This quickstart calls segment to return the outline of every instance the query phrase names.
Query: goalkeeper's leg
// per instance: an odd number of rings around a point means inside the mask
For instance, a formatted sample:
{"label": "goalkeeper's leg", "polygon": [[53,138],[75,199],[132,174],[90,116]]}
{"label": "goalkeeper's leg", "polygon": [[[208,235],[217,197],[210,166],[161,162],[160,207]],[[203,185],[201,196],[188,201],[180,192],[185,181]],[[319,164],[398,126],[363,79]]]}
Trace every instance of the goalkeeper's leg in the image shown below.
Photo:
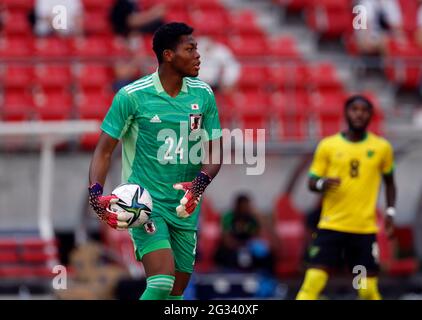
{"label": "goalkeeper's leg", "polygon": [[139,300],[166,300],[171,292],[172,292],[175,279],[174,260],[172,250],[168,248],[153,251],[146,254],[142,257],[142,261],[147,277],[147,285],[145,290]]}
{"label": "goalkeeper's leg", "polygon": [[167,300],[183,300],[183,295],[186,288],[189,283],[191,273],[176,271],[175,274],[176,274],[175,281],[172,291],[168,297]]}

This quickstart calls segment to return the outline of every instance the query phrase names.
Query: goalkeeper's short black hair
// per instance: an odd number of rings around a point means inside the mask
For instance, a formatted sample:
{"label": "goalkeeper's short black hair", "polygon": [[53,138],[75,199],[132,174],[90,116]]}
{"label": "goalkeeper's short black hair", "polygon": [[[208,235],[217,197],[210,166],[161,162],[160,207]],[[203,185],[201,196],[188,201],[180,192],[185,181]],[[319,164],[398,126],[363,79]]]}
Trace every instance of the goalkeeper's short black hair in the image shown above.
{"label": "goalkeeper's short black hair", "polygon": [[372,103],[369,99],[362,95],[352,95],[354,96],[350,96],[346,101],[344,106],[345,110],[345,111],[352,105],[357,102],[361,102],[361,103],[365,104],[370,112],[373,112],[374,108],[373,104]]}
{"label": "goalkeeper's short black hair", "polygon": [[155,53],[160,64],[163,62],[163,53],[165,49],[175,50],[179,42],[181,36],[186,35],[191,35],[194,30],[193,28],[184,23],[178,22],[174,22],[165,24],[158,28],[154,34],[153,39],[153,50]]}

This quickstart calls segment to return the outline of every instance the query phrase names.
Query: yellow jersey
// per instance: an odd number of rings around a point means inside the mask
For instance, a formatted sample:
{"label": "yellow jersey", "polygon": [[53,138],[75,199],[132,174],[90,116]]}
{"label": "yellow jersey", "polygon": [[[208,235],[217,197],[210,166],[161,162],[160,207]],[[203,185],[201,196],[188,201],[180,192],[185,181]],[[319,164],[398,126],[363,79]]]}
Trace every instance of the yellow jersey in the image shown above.
{"label": "yellow jersey", "polygon": [[354,142],[347,140],[341,132],[323,139],[318,145],[308,175],[319,178],[325,177],[341,179],[340,186],[325,192],[323,196],[322,210],[318,227],[322,229],[328,229],[337,231],[364,234],[376,233],[378,229],[376,221],[376,206],[382,175],[392,174],[394,167],[394,161],[393,148],[387,140],[369,132],[362,141]]}

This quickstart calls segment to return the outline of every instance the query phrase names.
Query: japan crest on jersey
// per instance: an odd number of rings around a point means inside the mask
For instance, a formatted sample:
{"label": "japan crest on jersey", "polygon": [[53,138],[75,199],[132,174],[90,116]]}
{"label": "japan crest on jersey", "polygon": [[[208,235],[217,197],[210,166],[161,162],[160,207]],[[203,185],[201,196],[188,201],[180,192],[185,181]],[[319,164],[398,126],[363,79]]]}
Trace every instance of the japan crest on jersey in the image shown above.
{"label": "japan crest on jersey", "polygon": [[200,129],[201,129],[202,119],[202,114],[190,114],[189,118],[190,130],[192,131],[196,131]]}

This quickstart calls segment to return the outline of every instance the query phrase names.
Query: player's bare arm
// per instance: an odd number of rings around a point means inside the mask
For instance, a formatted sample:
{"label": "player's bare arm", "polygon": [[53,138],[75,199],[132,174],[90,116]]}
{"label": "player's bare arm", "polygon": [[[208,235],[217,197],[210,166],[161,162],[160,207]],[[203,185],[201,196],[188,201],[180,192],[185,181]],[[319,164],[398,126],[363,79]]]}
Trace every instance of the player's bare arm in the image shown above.
{"label": "player's bare arm", "polygon": [[385,229],[388,237],[391,238],[394,236],[394,217],[395,213],[396,193],[396,187],[393,173],[388,175],[383,175],[383,178],[385,186],[385,196],[386,200],[387,210],[385,218]]}
{"label": "player's bare arm", "polygon": [[102,132],[101,134],[92,158],[89,170],[89,201],[91,206],[101,220],[105,222],[110,226],[114,228],[118,228],[121,227],[116,214],[110,213],[107,209],[111,203],[117,202],[118,198],[112,195],[107,196],[103,196],[103,186],[110,166],[112,154],[119,140],[113,138],[106,133]]}
{"label": "player's bare arm", "polygon": [[99,139],[98,143],[96,147],[90,164],[89,173],[89,181],[90,185],[91,185],[97,182],[103,186],[110,166],[112,154],[117,145],[118,140],[103,132],[102,132]]}
{"label": "player's bare arm", "polygon": [[[204,143],[205,154],[205,158],[204,163],[202,166],[202,171],[206,172],[211,178],[214,178],[218,173],[221,167],[223,150],[222,152],[222,138],[218,138]],[[217,163],[213,163],[213,156],[217,151],[219,154]]]}

